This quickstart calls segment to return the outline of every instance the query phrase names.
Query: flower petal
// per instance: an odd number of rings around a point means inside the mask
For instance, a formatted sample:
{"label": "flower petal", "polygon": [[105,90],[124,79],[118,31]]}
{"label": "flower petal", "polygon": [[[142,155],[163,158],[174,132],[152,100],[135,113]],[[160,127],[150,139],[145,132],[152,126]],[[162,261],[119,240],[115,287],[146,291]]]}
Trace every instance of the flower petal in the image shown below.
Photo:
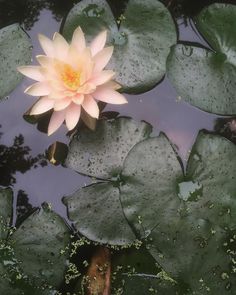
{"label": "flower petal", "polygon": [[93,93],[96,89],[96,85],[95,85],[91,83],[87,83],[77,89],[77,93],[80,94],[88,94]]}
{"label": "flower petal", "polygon": [[53,90],[53,92],[52,90],[48,96],[48,98],[55,100],[60,100],[66,98],[64,97],[68,97],[61,91]]}
{"label": "flower petal", "polygon": [[52,61],[53,59],[45,55],[37,55],[36,58],[39,63],[42,67],[47,67],[52,65]]}
{"label": "flower petal", "polygon": [[34,96],[45,96],[49,94],[50,92],[50,88],[47,82],[38,82],[36,83],[35,83],[27,88],[24,92],[29,95]]}
{"label": "flower petal", "polygon": [[81,105],[82,104],[84,99],[84,95],[82,94],[79,94],[75,95],[72,99],[72,101],[76,104]]}
{"label": "flower petal", "polygon": [[[59,91],[63,93],[67,91],[68,91],[61,80],[56,79],[55,77],[51,77],[51,79],[49,79],[48,83],[52,89],[56,91],[56,92],[60,92]],[[64,97],[66,96],[65,94]]]}
{"label": "flower petal", "polygon": [[68,129],[68,130],[72,130],[77,124],[79,120],[81,112],[81,106],[80,106],[76,104],[72,103],[66,110],[66,115],[65,119],[66,121],[66,125]]}
{"label": "flower petal", "polygon": [[91,95],[86,95],[84,101],[82,105],[83,109],[92,117],[97,118],[99,117],[99,109],[97,103],[93,98]]}
{"label": "flower petal", "polygon": [[34,80],[39,81],[43,81],[45,79],[43,75],[42,74],[41,70],[42,68],[38,66],[21,66],[17,68],[19,72],[28,77]]}
{"label": "flower petal", "polygon": [[89,114],[82,109],[81,112],[81,118],[85,125],[90,129],[94,131],[96,129],[96,125],[97,121],[96,118],[94,118],[90,116],[89,115]]}
{"label": "flower petal", "polygon": [[65,110],[61,110],[63,111],[54,111],[51,117],[48,128],[48,135],[50,135],[56,131],[62,124],[65,118]]}
{"label": "flower petal", "polygon": [[86,43],[83,31],[82,30],[79,26],[74,32],[73,35],[71,45],[75,47],[79,53],[83,51],[86,47]]}
{"label": "flower petal", "polygon": [[94,56],[100,51],[103,49],[106,43],[107,36],[107,32],[106,30],[102,32],[92,41],[90,46],[91,50],[92,56]]}
{"label": "flower petal", "polygon": [[81,78],[80,76],[80,81],[81,85],[85,83],[88,79],[89,80],[92,74],[94,66],[94,62],[93,62],[90,48],[85,48],[80,54],[75,47],[71,45],[68,54],[68,59],[67,63],[69,63],[74,70],[80,72]]}
{"label": "flower petal", "polygon": [[94,73],[101,72],[108,63],[113,53],[113,46],[110,46],[105,48],[95,55],[93,59],[95,63],[94,68]]}
{"label": "flower petal", "polygon": [[54,104],[54,101],[50,99],[46,96],[39,99],[33,106],[30,112],[30,115],[38,115],[44,113],[53,108]]}
{"label": "flower petal", "polygon": [[122,86],[120,84],[115,81],[110,81],[103,85],[105,87],[112,88],[110,89],[117,90],[122,88]]}
{"label": "flower petal", "polygon": [[38,37],[40,44],[45,53],[48,57],[54,57],[54,48],[52,40],[51,40],[47,37],[41,34],[39,34]]}
{"label": "flower petal", "polygon": [[93,97],[98,100],[101,101],[108,103],[115,104],[123,104],[127,103],[127,101],[125,97],[123,95],[116,91],[107,87],[108,86],[100,86],[102,87],[98,87],[96,91],[93,93]]}
{"label": "flower petal", "polygon": [[54,99],[54,110],[56,111],[60,111],[66,108],[70,105],[71,102],[71,98],[65,97],[67,98],[60,99],[55,101]]}
{"label": "flower petal", "polygon": [[105,83],[106,83],[113,78],[114,78],[115,74],[115,72],[111,70],[106,70],[99,73],[95,74],[94,74],[90,81],[88,82],[90,82],[97,86],[101,85]]}
{"label": "flower petal", "polygon": [[69,47],[69,45],[65,39],[62,35],[56,32],[53,37],[53,42],[55,53],[55,57],[63,61],[66,61],[68,53]]}

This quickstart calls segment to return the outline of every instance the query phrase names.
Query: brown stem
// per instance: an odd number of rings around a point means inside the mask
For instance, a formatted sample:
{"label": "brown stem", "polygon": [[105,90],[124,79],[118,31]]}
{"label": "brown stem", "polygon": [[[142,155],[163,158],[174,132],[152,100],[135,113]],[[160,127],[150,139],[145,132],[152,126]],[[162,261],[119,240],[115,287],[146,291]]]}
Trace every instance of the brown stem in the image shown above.
{"label": "brown stem", "polygon": [[90,265],[88,269],[86,278],[85,287],[85,294],[88,295],[110,295],[111,283],[111,256],[110,251],[108,248],[100,246],[96,251],[93,257],[92,257]]}

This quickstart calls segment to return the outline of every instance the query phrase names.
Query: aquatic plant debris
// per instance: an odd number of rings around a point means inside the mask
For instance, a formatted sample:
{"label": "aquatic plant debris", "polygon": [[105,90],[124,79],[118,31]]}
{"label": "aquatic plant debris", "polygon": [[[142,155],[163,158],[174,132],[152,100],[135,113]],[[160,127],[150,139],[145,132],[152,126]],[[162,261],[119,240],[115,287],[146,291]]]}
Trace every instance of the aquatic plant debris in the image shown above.
{"label": "aquatic plant debris", "polygon": [[234,294],[236,278],[235,266],[236,253],[235,249],[236,241],[236,201],[235,197],[236,187],[235,177],[236,169],[236,148],[233,143],[222,137],[200,132],[192,149],[187,165],[186,172],[183,172],[175,151],[166,137],[162,134],[158,137],[151,138],[138,143],[131,151],[126,158],[122,174],[126,181],[120,188],[120,199],[126,217],[139,239],[143,239],[148,250],[168,274],[179,284],[184,283],[186,289],[179,294],[226,294],[226,288]]}
{"label": "aquatic plant debris", "polygon": [[[53,291],[54,288],[58,288],[62,282],[67,265],[69,254],[70,231],[62,218],[52,211],[49,205],[45,203],[41,208],[35,211],[16,228],[11,225],[12,218],[13,194],[12,189],[0,189],[0,268],[0,286],[1,294],[40,294],[50,294],[49,290]],[[26,289],[29,293],[23,293]]]}
{"label": "aquatic plant debris", "polygon": [[37,81],[37,82],[26,89],[24,92],[32,96],[41,96],[33,106],[30,113],[32,115],[38,115],[54,109],[48,127],[48,135],[54,133],[61,125],[65,121],[68,130],[72,130],[77,124],[80,118],[82,108],[90,117],[99,118],[99,109],[96,101],[114,104],[123,104],[128,102],[124,96],[117,91],[121,86],[113,80],[115,72],[111,70],[104,70],[112,55],[113,51],[113,46],[105,47],[107,35],[107,31],[102,31],[92,42],[89,47],[86,47],[86,42],[84,34],[79,26],[74,32],[71,43],[69,45],[62,35],[55,33],[52,40],[43,35],[39,35],[39,41],[46,55],[40,55],[36,57],[41,66],[24,66],[17,68],[21,73],[26,76]]}

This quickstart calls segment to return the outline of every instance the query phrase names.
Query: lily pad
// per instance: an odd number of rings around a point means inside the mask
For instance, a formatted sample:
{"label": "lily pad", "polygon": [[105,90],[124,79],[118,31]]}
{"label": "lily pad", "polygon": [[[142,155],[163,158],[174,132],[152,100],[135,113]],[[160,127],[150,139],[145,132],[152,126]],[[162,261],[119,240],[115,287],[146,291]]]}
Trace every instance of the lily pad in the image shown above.
{"label": "lily pad", "polygon": [[150,198],[156,201],[159,213],[158,219],[163,220],[169,220],[170,208],[175,208],[179,202],[179,198],[175,198],[176,192],[177,184],[183,177],[182,169],[174,151],[171,146],[167,138],[162,134],[157,138],[151,138],[138,144],[131,150],[124,163],[124,167],[122,173],[122,178],[125,184],[121,188],[121,195],[122,205],[129,220],[132,215],[132,224],[142,238],[148,236],[153,228],[156,226],[156,213],[150,202]]}
{"label": "lily pad", "polygon": [[25,274],[33,281],[35,285],[40,286],[43,284],[51,285],[54,287],[59,287],[64,275],[66,269],[67,253],[66,249],[69,245],[70,237],[69,229],[62,218],[45,206],[38,210],[25,220],[18,229],[14,233],[11,238],[12,246],[14,250],[15,256],[19,263],[19,266]]}
{"label": "lily pad", "polygon": [[236,184],[235,180],[236,170],[236,146],[224,138],[218,136],[200,133],[194,146],[188,162],[187,171],[185,176],[175,153],[167,139],[163,136],[146,140],[136,145],[126,158],[122,175],[126,183],[121,188],[121,199],[125,214],[139,237],[144,239],[148,249],[153,256],[163,268],[167,272],[178,282],[185,286],[185,290],[182,294],[221,294],[234,294],[236,275],[234,271],[235,267],[236,227]]}
{"label": "lily pad", "polygon": [[103,30],[108,28],[109,34],[109,45],[114,45],[114,54],[109,66],[117,73],[116,80],[122,85],[125,92],[134,93],[144,92],[155,86],[163,77],[166,71],[166,59],[170,50],[170,47],[176,43],[177,37],[175,25],[170,13],[166,7],[159,1],[147,0],[129,0],[124,13],[118,20],[119,28],[115,20],[110,7],[105,0],[83,0],[73,7],[66,19],[62,31],[64,36],[70,41],[74,30],[80,25],[90,40]]}
{"label": "lily pad", "polygon": [[0,78],[0,99],[5,98],[20,82],[24,77],[17,71],[17,67],[22,65],[26,65],[31,63],[32,45],[28,36],[21,28],[18,24],[13,24],[0,29]]}
{"label": "lily pad", "polygon": [[85,128],[77,133],[70,143],[68,156],[65,162],[66,166],[80,173],[103,179],[110,179],[117,176],[120,172],[125,158],[128,153],[136,143],[143,140],[149,136],[153,128],[148,124],[144,122],[139,123],[127,118],[121,118],[114,120],[99,120],[95,131]]}
{"label": "lily pad", "polygon": [[7,238],[9,231],[9,227],[11,222],[12,214],[12,210],[13,194],[11,190],[12,189],[0,189],[0,233],[0,240],[3,240]]}
{"label": "lily pad", "polygon": [[142,249],[137,250],[131,249],[124,253],[116,255],[113,261],[112,266],[113,271],[112,280],[112,294],[133,295],[153,294],[170,295],[181,295],[178,292],[177,284],[170,278],[167,275],[161,268],[157,266],[156,262],[150,254]]}
{"label": "lily pad", "polygon": [[5,211],[0,210],[0,216],[1,220],[7,220],[4,227],[8,233],[1,236],[0,245],[0,278],[1,290],[5,294],[52,294],[52,287],[58,288],[63,280],[69,254],[67,249],[70,241],[70,233],[68,228],[64,221],[46,205],[36,211],[31,215],[15,230],[9,227],[12,216],[12,192],[10,189],[2,190],[0,192],[0,206],[1,210],[5,205]]}
{"label": "lily pad", "polygon": [[132,243],[135,239],[135,237],[125,217],[120,203],[119,194],[119,189],[111,183],[100,183],[85,187],[79,190],[72,195],[63,199],[64,204],[67,206],[69,219],[73,221],[76,229],[83,235],[91,240],[102,243],[108,243],[114,245],[124,245]]}
{"label": "lily pad", "polygon": [[210,45],[212,50],[205,48],[197,47],[193,44],[179,44],[173,47],[167,61],[167,74],[179,94],[184,100],[197,107],[208,112],[225,115],[229,115],[236,114],[236,41],[235,37],[236,33],[236,6],[228,4],[213,4],[203,10],[196,19],[196,24],[199,31]]}
{"label": "lily pad", "polygon": [[144,122],[137,122],[128,118],[117,118],[119,119],[103,120],[98,121],[96,130],[92,132],[89,128],[80,129],[70,143],[68,156],[65,162],[66,166],[86,175],[107,181],[103,183],[99,183],[80,189],[71,196],[64,198],[64,204],[67,206],[69,218],[75,222],[75,226],[78,231],[89,239],[101,243],[107,243],[113,245],[125,245],[130,244],[135,241],[135,236],[126,219],[119,199],[119,190],[120,174],[125,158],[131,149],[139,142],[149,137],[153,127]]}

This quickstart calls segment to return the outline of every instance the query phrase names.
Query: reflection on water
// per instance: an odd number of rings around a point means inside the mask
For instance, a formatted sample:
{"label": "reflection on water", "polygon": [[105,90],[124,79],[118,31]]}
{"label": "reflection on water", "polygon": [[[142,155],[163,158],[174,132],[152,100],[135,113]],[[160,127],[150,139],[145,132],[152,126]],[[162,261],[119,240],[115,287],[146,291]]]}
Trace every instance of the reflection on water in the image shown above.
{"label": "reflection on water", "polygon": [[[16,172],[24,173],[32,168],[37,168],[39,165],[43,167],[47,165],[47,163],[43,155],[41,153],[35,157],[31,156],[30,153],[31,150],[29,146],[24,145],[24,138],[21,134],[15,137],[12,145],[8,146],[0,144],[0,186],[8,186],[13,185],[16,181]],[[2,133],[0,133],[0,141],[1,139]]]}
{"label": "reflection on water", "polygon": [[74,3],[79,2],[75,0],[66,1],[68,0],[59,0],[61,1],[55,0],[12,0],[10,1],[0,1],[0,27],[5,26],[14,22],[18,22],[25,27],[26,30],[30,30],[33,26],[39,19],[40,13],[42,9],[46,9],[52,12],[54,18],[59,22],[66,12],[70,10]]}
{"label": "reflection on water", "polygon": [[192,1],[186,0],[166,0],[162,2],[164,2],[174,14],[176,18],[177,17],[185,17],[183,18],[189,17],[193,17],[197,15],[204,7],[214,3],[216,2],[229,3],[235,4],[235,0],[221,0],[217,1],[213,0],[190,0]]}
{"label": "reflection on water", "polygon": [[27,216],[32,213],[33,207],[29,202],[29,200],[28,196],[23,190],[19,190],[17,194],[16,212],[16,219],[17,221],[16,226],[22,221],[27,217],[25,216]]}

